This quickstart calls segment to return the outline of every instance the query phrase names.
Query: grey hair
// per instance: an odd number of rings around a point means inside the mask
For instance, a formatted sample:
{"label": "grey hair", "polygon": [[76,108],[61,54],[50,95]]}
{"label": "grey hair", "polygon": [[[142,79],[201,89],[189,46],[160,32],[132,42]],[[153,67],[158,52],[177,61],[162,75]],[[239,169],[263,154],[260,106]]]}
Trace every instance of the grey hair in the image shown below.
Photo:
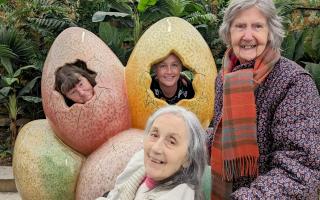
{"label": "grey hair", "polygon": [[161,108],[158,110],[148,119],[145,130],[145,135],[149,134],[151,128],[155,120],[160,116],[166,114],[172,114],[177,116],[183,119],[187,128],[189,141],[188,142],[188,161],[189,165],[187,167],[183,168],[174,175],[160,182],[158,187],[155,189],[170,189],[180,184],[185,183],[195,190],[195,199],[200,200],[204,199],[202,188],[202,179],[205,167],[207,164],[207,150],[205,140],[205,132],[195,114],[179,106],[174,105],[170,105]]}
{"label": "grey hair", "polygon": [[231,47],[230,34],[230,27],[233,21],[241,11],[245,10],[253,6],[259,9],[267,19],[267,23],[269,30],[268,38],[269,46],[276,51],[280,52],[281,44],[285,35],[282,23],[282,18],[278,15],[274,4],[272,0],[232,0],[229,5],[226,9],[224,15],[223,21],[220,27],[219,32],[219,36],[228,47]]}

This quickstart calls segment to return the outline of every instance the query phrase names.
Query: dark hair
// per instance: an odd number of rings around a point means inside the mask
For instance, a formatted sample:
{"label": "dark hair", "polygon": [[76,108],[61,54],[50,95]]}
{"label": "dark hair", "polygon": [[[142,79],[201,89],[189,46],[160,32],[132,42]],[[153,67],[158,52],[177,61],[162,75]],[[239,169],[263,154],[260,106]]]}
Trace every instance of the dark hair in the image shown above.
{"label": "dark hair", "polygon": [[205,167],[207,164],[207,154],[205,142],[205,132],[202,127],[200,122],[195,114],[189,111],[182,107],[174,105],[170,105],[161,108],[158,110],[148,119],[145,130],[145,134],[149,134],[151,128],[155,120],[161,115],[170,113],[175,115],[183,119],[186,125],[188,132],[188,136],[189,140],[188,145],[188,151],[187,155],[189,164],[187,167],[183,168],[177,172],[172,176],[164,180],[160,181],[158,185],[155,189],[160,190],[164,190],[173,188],[178,185],[184,183],[188,184],[195,192],[195,200],[201,200],[204,198],[201,184],[204,171]]}
{"label": "dark hair", "polygon": [[95,77],[96,77],[96,73],[88,69],[86,63],[83,61],[79,59],[72,63],[67,63],[57,69],[55,73],[55,90],[59,92],[65,97],[65,94],[70,90],[75,87],[76,84],[80,81],[77,75],[77,74],[82,76],[86,78],[90,83],[93,88],[96,84]]}

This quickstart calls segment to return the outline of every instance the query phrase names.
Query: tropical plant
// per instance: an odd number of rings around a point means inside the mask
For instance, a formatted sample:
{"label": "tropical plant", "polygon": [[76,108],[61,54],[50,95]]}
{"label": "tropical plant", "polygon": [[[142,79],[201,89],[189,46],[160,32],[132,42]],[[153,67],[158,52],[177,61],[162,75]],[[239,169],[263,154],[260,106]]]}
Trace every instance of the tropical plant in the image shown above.
{"label": "tropical plant", "polygon": [[310,73],[314,79],[318,89],[320,93],[320,27],[319,28],[320,22],[320,6],[319,1],[308,1],[296,0],[292,1],[284,0],[277,0],[276,5],[280,14],[284,20],[286,35],[282,44],[282,55],[296,62],[302,66],[304,66],[306,70],[310,72]]}
{"label": "tropical plant", "polygon": [[97,23],[92,23],[92,17],[94,13],[98,10],[105,10],[107,9],[105,0],[80,0],[79,2],[78,0],[78,5],[76,10],[77,16],[77,24],[78,24],[82,27],[92,32],[97,33],[98,33],[99,29],[99,24]]}
{"label": "tropical plant", "polygon": [[305,61],[302,61],[305,66],[306,70],[310,72],[314,79],[318,89],[319,93],[320,93],[320,43],[320,27],[318,27],[313,29],[309,29],[306,34],[307,35],[305,40],[304,47],[306,54],[304,58]]}
{"label": "tropical plant", "polygon": [[216,64],[218,69],[220,69],[221,68],[222,60],[223,55],[226,49],[225,45],[219,37],[219,35],[218,31],[221,24],[223,20],[224,13],[224,9],[227,7],[229,0],[214,0],[209,3],[206,1],[202,1],[202,5],[206,8],[206,12],[213,13],[216,18],[213,22],[197,27],[198,30],[202,35],[208,44],[211,50],[212,54],[215,59]]}
{"label": "tropical plant", "polygon": [[315,82],[319,92],[320,94],[320,63],[317,64],[317,63],[304,62],[304,63],[306,66],[305,65],[305,69],[309,71],[313,78]]}
{"label": "tropical plant", "polygon": [[[141,23],[141,14],[138,10],[138,4],[134,1],[130,1],[113,0],[109,1],[106,1],[106,11],[98,11],[93,15],[92,20],[94,22],[99,22],[99,35],[101,39],[105,41],[110,48],[115,52],[123,63],[125,63],[129,56],[131,52],[132,48],[142,33],[143,24],[147,24],[148,22]],[[160,18],[155,14],[150,16],[150,18],[145,18],[151,21],[156,15],[158,20]]]}
{"label": "tropical plant", "polygon": [[[13,29],[9,29],[2,27],[0,29],[0,67],[2,75],[1,74],[0,91],[0,99],[1,105],[5,107],[8,113],[8,117],[10,122],[11,140],[11,147],[13,148],[16,136],[17,136],[18,130],[17,122],[19,114],[23,114],[25,118],[29,114],[25,112],[25,108],[30,107],[35,107],[35,105],[42,101],[40,98],[34,95],[32,90],[39,80],[41,74],[41,70],[33,65],[28,65],[28,61],[33,59],[34,53],[34,49],[33,49],[30,41],[26,39],[24,35],[17,33],[17,31]],[[32,71],[29,69],[35,69]]]}
{"label": "tropical plant", "polygon": [[106,11],[98,11],[93,15],[92,20],[94,22],[100,22],[99,29],[99,35],[118,56],[123,63],[126,63],[132,49],[139,39],[142,34],[150,25],[163,18],[169,16],[175,16],[183,18],[187,20],[197,28],[203,28],[214,22],[216,18],[211,12],[208,12],[210,1],[201,0],[203,1],[180,0],[165,0],[161,1],[155,0],[125,1],[119,0],[108,0],[106,3]]}
{"label": "tropical plant", "polygon": [[[40,118],[44,118],[44,115],[41,103],[40,84],[41,72],[43,64],[49,49],[52,43],[56,37],[61,31],[70,26],[74,26],[78,18],[76,11],[79,5],[78,0],[32,0],[28,1],[22,0],[0,0],[0,7],[0,72],[1,76],[0,85],[0,114],[1,122],[5,121],[5,123],[1,123],[1,134],[7,135],[7,129],[9,129],[10,135],[9,139],[3,141],[10,141],[11,145],[8,147],[7,142],[1,141],[0,145],[1,155],[8,155],[8,152],[12,152],[13,147],[19,128],[28,121]],[[9,120],[9,126],[6,124]]]}
{"label": "tropical plant", "polygon": [[32,0],[28,1],[22,0],[6,0],[9,1],[5,4],[0,5],[0,14],[1,12],[0,22],[6,27],[13,28],[22,32],[32,41],[33,48],[35,49],[35,56],[32,62],[36,65],[40,67],[42,66],[48,51],[52,43],[56,37],[61,31],[70,26],[75,26],[74,22],[77,18],[75,12],[77,4],[77,0],[71,1],[64,1],[60,0],[56,1],[50,0]]}

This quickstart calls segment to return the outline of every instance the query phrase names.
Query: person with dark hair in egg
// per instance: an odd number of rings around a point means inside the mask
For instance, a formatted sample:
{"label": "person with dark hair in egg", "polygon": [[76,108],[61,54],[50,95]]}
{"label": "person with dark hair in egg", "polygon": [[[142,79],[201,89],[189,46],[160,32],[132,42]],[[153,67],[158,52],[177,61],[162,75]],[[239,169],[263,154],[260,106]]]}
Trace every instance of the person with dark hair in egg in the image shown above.
{"label": "person with dark hair in egg", "polygon": [[79,60],[72,63],[67,63],[57,69],[55,73],[55,89],[59,92],[65,97],[67,105],[71,105],[74,103],[78,103],[83,104],[88,101],[94,96],[94,92],[93,88],[96,84],[95,78],[97,74],[87,69],[85,61]]}

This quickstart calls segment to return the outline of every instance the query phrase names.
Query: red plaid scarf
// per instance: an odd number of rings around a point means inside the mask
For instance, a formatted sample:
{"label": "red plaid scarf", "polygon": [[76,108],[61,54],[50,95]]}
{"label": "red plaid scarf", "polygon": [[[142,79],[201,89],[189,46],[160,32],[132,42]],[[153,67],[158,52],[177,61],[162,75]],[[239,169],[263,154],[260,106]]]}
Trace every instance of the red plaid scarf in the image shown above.
{"label": "red plaid scarf", "polygon": [[258,174],[258,165],[259,151],[257,143],[256,116],[256,108],[254,90],[266,77],[270,73],[275,63],[280,59],[280,54],[270,48],[266,48],[264,52],[252,62],[253,68],[244,69],[232,71],[237,64],[238,60],[231,49],[228,49],[223,60],[223,105],[222,112],[223,114],[215,134],[215,138],[211,150],[211,161],[213,180],[212,191],[212,195],[211,199],[228,199],[232,191],[232,181],[242,176],[256,177]]}

